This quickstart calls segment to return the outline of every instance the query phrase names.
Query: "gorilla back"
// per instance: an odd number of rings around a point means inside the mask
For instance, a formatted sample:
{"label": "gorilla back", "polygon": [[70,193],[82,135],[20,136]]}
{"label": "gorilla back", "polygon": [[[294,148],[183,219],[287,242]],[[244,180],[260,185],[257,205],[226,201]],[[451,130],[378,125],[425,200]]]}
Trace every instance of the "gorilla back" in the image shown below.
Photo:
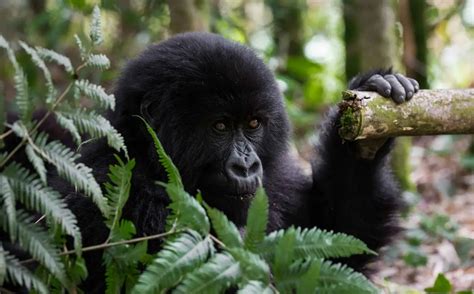
{"label": "gorilla back", "polygon": [[[391,176],[386,158],[392,144],[391,139],[381,148],[374,160],[359,160],[351,143],[343,143],[337,132],[338,112],[333,108],[322,127],[319,145],[315,148],[319,159],[314,161],[312,177],[305,176],[289,151],[290,127],[283,100],[272,73],[251,49],[216,35],[204,33],[186,33],[151,46],[126,66],[116,86],[117,111],[108,115],[111,122],[124,136],[130,155],[137,163],[133,176],[131,195],[124,209],[123,218],[133,221],[140,235],[151,235],[164,231],[168,200],[165,191],[154,183],[158,180],[165,180],[165,174],[158,161],[150,138],[137,115],[145,118],[156,131],[166,150],[180,170],[187,191],[193,193],[199,189],[207,203],[222,210],[237,226],[243,226],[249,204],[259,184],[263,184],[270,201],[269,231],[291,226],[314,227],[348,233],[360,238],[374,251],[386,244],[397,231],[396,216],[401,207],[399,191]],[[79,220],[85,246],[101,243],[107,238],[107,230],[102,221],[100,213],[89,199],[77,193],[70,187],[60,187]],[[84,149],[82,159],[93,168],[98,182],[106,181],[107,167],[114,159],[103,141],[91,144]],[[390,72],[375,71],[357,78],[350,87],[387,93],[386,85],[394,91],[401,91],[388,76],[392,76]],[[103,281],[100,252],[85,256],[90,270],[85,290],[101,289]],[[357,256],[344,261],[358,270],[363,270],[372,257]],[[149,250],[155,253],[159,248],[159,243],[150,243]]]}

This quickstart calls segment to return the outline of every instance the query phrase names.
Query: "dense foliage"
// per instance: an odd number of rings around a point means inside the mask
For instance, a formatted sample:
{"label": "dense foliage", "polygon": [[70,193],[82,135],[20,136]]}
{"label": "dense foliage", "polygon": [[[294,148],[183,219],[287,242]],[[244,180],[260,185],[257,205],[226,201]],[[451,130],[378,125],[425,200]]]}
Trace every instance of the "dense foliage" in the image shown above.
{"label": "dense foliage", "polygon": [[[58,141],[50,140],[48,134],[41,131],[41,125],[51,116],[70,133],[76,144],[81,145],[85,134],[91,139],[106,137],[110,146],[127,154],[121,135],[99,114],[80,106],[80,98],[87,97],[103,110],[115,108],[115,97],[105,92],[103,88],[81,77],[81,70],[85,68],[108,69],[109,61],[105,55],[92,52],[102,41],[100,9],[94,8],[89,41],[86,45],[77,35],[75,39],[79,49],[82,63],[74,68],[69,58],[54,51],[19,43],[45,77],[46,93],[40,102],[46,106],[47,112],[38,120],[33,119],[33,99],[29,94],[28,80],[8,42],[0,36],[0,46],[5,49],[15,71],[16,102],[19,112],[18,120],[8,123],[9,130],[2,129],[2,141],[8,136],[17,136],[21,142],[12,150],[1,154],[0,192],[2,201],[0,223],[8,241],[8,246],[0,246],[0,283],[14,284],[42,293],[64,289],[74,291],[87,274],[82,257],[83,252],[103,249],[108,293],[117,293],[124,288],[131,293],[155,293],[170,290],[179,293],[205,293],[220,292],[230,287],[238,287],[243,293],[304,292],[316,289],[333,292],[347,291],[365,293],[377,292],[374,286],[362,275],[345,266],[333,263],[326,259],[344,257],[354,254],[374,254],[361,241],[347,235],[312,229],[289,228],[266,235],[268,216],[268,198],[260,187],[249,210],[246,228],[237,228],[222,212],[203,203],[200,196],[191,197],[184,189],[179,172],[166,153],[152,128],[144,121],[153,140],[161,162],[168,175],[168,183],[158,183],[166,189],[171,201],[166,232],[159,235],[135,238],[135,227],[131,222],[121,218],[122,210],[129,196],[134,160],[123,161],[117,156],[117,163],[109,168],[109,181],[102,189],[93,177],[91,168],[77,162],[80,154]],[[48,185],[47,171],[54,168],[59,176],[91,198],[100,210],[110,231],[107,242],[82,249],[82,241],[76,218],[68,208],[63,197]],[[71,80],[65,90],[56,89],[46,62],[53,62],[62,66]],[[153,256],[147,254],[147,239],[163,238],[163,249]],[[7,249],[14,243],[27,253],[32,259],[21,260]],[[32,170],[15,160],[15,155],[23,148]],[[74,249],[69,251],[66,235],[72,237]],[[0,125],[5,125],[6,120],[4,112]]]}

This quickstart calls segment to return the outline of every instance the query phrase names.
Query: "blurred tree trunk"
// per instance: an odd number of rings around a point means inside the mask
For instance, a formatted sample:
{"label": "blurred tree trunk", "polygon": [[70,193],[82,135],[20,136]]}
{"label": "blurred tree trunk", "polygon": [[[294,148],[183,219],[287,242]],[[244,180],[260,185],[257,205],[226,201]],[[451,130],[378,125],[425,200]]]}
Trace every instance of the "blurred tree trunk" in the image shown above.
{"label": "blurred tree trunk", "polygon": [[306,1],[298,0],[294,1],[276,0],[267,0],[266,3],[271,9],[273,17],[273,26],[274,30],[273,37],[275,43],[278,49],[277,55],[284,61],[286,61],[288,56],[296,56],[303,55],[304,39],[303,11],[305,11]]}
{"label": "blurred tree trunk", "polygon": [[[345,30],[344,37],[346,49],[346,76],[349,79],[361,72],[378,68],[387,68],[397,63],[395,25],[395,15],[391,0],[343,0],[344,8],[344,16]],[[405,138],[399,138],[392,156],[392,164],[395,174],[404,190],[414,190],[414,185],[410,179],[409,151],[411,146],[411,138],[403,137]]]}
{"label": "blurred tree trunk", "polygon": [[426,9],[427,7],[426,0],[400,0],[399,13],[401,22],[403,26],[403,63],[406,69],[407,75],[416,79],[419,83],[421,88],[429,88],[427,77],[427,41],[428,29],[426,21]]}
{"label": "blurred tree trunk", "polygon": [[344,17],[345,29],[344,38],[346,46],[346,74],[349,79],[360,72],[376,68],[386,68],[392,66],[396,60],[396,43],[394,31],[395,29],[395,17],[392,5],[390,0],[344,0]]}
{"label": "blurred tree trunk", "polygon": [[170,13],[170,30],[172,34],[176,34],[191,31],[209,31],[209,5],[208,1],[204,0],[168,0],[169,9]]}

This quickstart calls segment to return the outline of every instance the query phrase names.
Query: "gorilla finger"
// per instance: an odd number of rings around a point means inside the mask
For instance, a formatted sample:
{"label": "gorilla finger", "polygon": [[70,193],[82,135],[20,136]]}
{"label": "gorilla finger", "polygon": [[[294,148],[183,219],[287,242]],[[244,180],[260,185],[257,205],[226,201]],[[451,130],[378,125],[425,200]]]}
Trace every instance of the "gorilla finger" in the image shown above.
{"label": "gorilla finger", "polygon": [[391,86],[389,82],[384,79],[381,75],[377,74],[370,77],[367,81],[367,83],[369,87],[369,90],[373,90],[377,91],[377,93],[385,97],[390,97],[391,91]]}
{"label": "gorilla finger", "polygon": [[405,90],[406,94],[406,100],[410,100],[412,97],[414,93],[414,87],[412,83],[404,76],[400,74],[395,74],[396,77],[400,83],[401,83]]}
{"label": "gorilla finger", "polygon": [[411,78],[406,78],[412,83],[413,87],[414,85],[415,93],[420,89],[419,84],[416,80]]}
{"label": "gorilla finger", "polygon": [[397,103],[401,103],[405,101],[406,94],[404,88],[394,75],[390,74],[391,75],[385,75],[384,78],[385,79],[390,83],[392,89],[391,94],[392,99]]}

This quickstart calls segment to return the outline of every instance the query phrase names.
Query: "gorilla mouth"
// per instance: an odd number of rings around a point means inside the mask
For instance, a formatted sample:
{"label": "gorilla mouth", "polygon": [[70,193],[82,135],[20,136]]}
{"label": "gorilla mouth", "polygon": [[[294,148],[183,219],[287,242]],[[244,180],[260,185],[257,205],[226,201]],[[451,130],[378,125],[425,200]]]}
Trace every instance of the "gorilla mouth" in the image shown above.
{"label": "gorilla mouth", "polygon": [[246,193],[230,194],[224,194],[224,197],[240,200],[248,200],[253,199],[254,195],[255,197],[255,192],[252,193],[248,192],[250,193]]}

